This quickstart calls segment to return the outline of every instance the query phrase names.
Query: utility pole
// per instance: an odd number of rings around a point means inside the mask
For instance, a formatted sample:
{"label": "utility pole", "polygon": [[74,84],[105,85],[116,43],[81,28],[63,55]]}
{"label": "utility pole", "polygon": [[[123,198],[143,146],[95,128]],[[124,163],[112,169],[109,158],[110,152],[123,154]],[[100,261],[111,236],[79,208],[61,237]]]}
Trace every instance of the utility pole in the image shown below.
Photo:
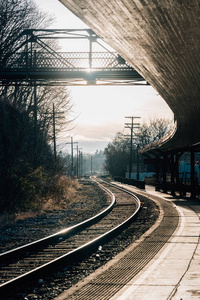
{"label": "utility pole", "polygon": [[[81,178],[82,177],[82,152],[79,150],[79,173]],[[80,149],[80,148],[79,148]]]}
{"label": "utility pole", "polygon": [[53,105],[53,135],[54,149],[54,159],[56,162],[56,138],[55,123],[55,113],[54,102]]}
{"label": "utility pole", "polygon": [[78,144],[78,142],[74,142],[73,139],[73,137],[71,137],[71,142],[65,144],[70,144],[71,146],[71,175],[73,178],[74,174],[74,155],[73,154],[74,144]]}
{"label": "utility pole", "polygon": [[55,120],[59,118],[64,118],[64,115],[63,117],[61,116],[56,117],[56,114],[62,114],[65,112],[56,112],[55,109],[54,102],[53,105],[53,109],[52,113],[45,113],[45,115],[50,115],[50,117],[48,117],[53,119],[53,137],[54,153],[54,161],[56,161],[56,155],[57,157],[56,152],[56,124]]}
{"label": "utility pole", "polygon": [[36,164],[37,160],[37,153],[38,155],[37,150],[38,143],[37,130],[37,89],[36,80],[34,80],[34,159]]}
{"label": "utility pole", "polygon": [[137,180],[139,180],[139,145],[137,145]]}
{"label": "utility pole", "polygon": [[73,147],[74,143],[78,143],[77,142],[73,142],[73,137],[71,137],[71,172],[72,178],[74,176],[74,172],[73,168],[74,164],[73,159]]}
{"label": "utility pole", "polygon": [[61,116],[56,117],[56,114],[62,114],[65,112],[55,112],[54,102],[53,104],[53,110],[52,114],[53,122],[53,135],[54,151],[54,159],[56,162],[56,155],[57,157],[56,150],[56,126],[55,119],[58,118],[56,119],[61,118],[65,118]]}
{"label": "utility pole", "polygon": [[[37,86],[36,81],[35,79],[33,83],[34,87],[34,157],[35,163],[37,163],[37,159],[38,153],[37,149],[38,145],[37,126],[38,128],[37,123]],[[34,68],[36,65],[36,49],[34,52]]]}
{"label": "utility pole", "polygon": [[93,173],[93,157],[91,155],[91,176]]}
{"label": "utility pole", "polygon": [[78,145],[76,146],[77,152],[77,180],[79,176],[79,171],[78,173],[79,169],[78,164],[79,163],[78,150]]}
{"label": "utility pole", "polygon": [[80,164],[79,159],[79,149],[83,149],[82,148],[78,148],[78,144],[76,147],[77,153],[77,180],[79,177],[79,162]]}
{"label": "utility pole", "polygon": [[[133,153],[133,137],[134,129],[140,128],[139,127],[140,123],[134,123],[134,119],[138,119],[141,117],[127,116],[125,118],[131,119],[131,122],[127,123],[125,123],[125,128],[129,128],[131,130],[130,141],[130,151],[129,168],[129,178],[131,178],[132,169]],[[137,178],[139,178],[138,165],[138,158],[137,161]]]}

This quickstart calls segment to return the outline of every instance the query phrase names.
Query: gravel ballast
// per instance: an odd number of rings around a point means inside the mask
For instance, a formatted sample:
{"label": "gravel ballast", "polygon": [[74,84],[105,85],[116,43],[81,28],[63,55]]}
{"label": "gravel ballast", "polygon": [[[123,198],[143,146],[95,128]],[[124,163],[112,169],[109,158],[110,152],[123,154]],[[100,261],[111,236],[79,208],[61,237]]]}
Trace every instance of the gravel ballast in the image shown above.
{"label": "gravel ballast", "polygon": [[[40,278],[37,285],[29,288],[9,298],[10,300],[19,299],[53,299],[65,290],[69,288],[93,272],[98,268],[103,265],[123,250],[137,239],[154,224],[159,214],[159,209],[153,201],[143,196],[139,196],[142,203],[142,207],[138,216],[130,226],[115,238],[105,245],[103,245],[97,249],[95,253],[86,258],[81,262],[68,266],[62,270],[46,278]],[[83,198],[77,202],[72,204],[66,210],[45,213],[39,216],[19,221],[14,225],[4,227],[3,236],[0,241],[8,250],[12,248],[26,243],[31,240],[35,240],[50,234],[88,218],[97,213],[106,205],[108,199],[106,194],[100,191],[99,187],[95,184],[83,182],[85,183],[80,183],[81,187],[79,191],[80,193],[85,194]],[[87,198],[87,206],[85,202],[84,197]],[[60,221],[55,222],[56,218]],[[30,236],[30,230],[31,232],[31,239]]]}

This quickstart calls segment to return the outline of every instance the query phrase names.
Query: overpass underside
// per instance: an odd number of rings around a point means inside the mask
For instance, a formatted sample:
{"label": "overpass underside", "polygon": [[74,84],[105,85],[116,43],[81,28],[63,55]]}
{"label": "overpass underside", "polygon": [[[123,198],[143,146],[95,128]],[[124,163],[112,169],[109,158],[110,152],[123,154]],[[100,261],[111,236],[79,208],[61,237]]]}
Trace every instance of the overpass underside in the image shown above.
{"label": "overpass underside", "polygon": [[166,190],[166,170],[171,169],[171,186],[175,186],[175,182],[179,183],[177,175],[177,167],[178,159],[184,151],[191,151],[191,181],[192,197],[196,194],[194,167],[194,152],[200,150],[200,62],[199,58],[200,34],[200,2],[197,0],[126,0],[101,0],[97,1],[93,0],[58,0],[61,2],[88,25],[95,33],[114,49],[158,92],[167,103],[173,112],[177,122],[175,127],[167,137],[153,145],[150,145],[142,152],[149,156],[154,156],[159,161],[162,157],[163,180],[162,185],[164,190]]}

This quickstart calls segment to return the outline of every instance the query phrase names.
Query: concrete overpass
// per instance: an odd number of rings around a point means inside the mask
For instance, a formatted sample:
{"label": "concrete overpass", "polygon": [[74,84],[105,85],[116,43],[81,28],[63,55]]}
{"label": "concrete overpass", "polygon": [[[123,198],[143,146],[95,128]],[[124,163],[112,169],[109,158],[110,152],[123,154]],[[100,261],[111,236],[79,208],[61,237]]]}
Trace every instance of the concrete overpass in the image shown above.
{"label": "concrete overpass", "polygon": [[143,152],[155,154],[164,152],[163,159],[163,165],[167,165],[164,162],[164,155],[169,162],[169,154],[173,156],[176,154],[176,158],[171,159],[172,173],[174,173],[178,158],[183,151],[192,151],[191,160],[191,181],[194,185],[194,151],[200,148],[200,57],[199,53],[200,47],[200,2],[197,0],[137,0],[97,0],[59,0],[69,9],[82,20],[101,38],[109,45],[113,47],[124,59],[138,71],[142,76],[162,97],[167,103],[173,112],[177,121],[173,129],[168,135],[160,141],[147,147]]}
{"label": "concrete overpass", "polygon": [[174,113],[177,120],[177,130],[175,134],[173,131],[173,141],[167,143],[162,149],[178,148],[186,147],[200,142],[200,105],[200,61],[199,57],[200,41],[200,2],[197,0],[177,0],[173,1],[169,0],[129,0],[125,1],[121,0],[110,1],[104,0],[95,1],[87,0],[59,0],[69,9],[81,19],[97,34],[109,45],[113,47],[119,54],[137,70],[150,85],[154,87],[167,103]]}

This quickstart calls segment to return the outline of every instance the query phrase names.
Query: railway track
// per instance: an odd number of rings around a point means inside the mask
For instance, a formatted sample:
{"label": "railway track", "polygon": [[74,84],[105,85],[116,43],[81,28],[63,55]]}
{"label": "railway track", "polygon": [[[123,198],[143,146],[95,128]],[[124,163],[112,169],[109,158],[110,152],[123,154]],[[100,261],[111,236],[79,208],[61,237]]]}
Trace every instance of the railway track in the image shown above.
{"label": "railway track", "polygon": [[40,278],[51,272],[54,272],[60,268],[72,263],[73,260],[83,258],[108,240],[109,240],[124,228],[134,217],[140,209],[140,202],[138,198],[131,193],[121,188],[109,184],[101,181],[100,186],[109,193],[111,197],[111,201],[105,209],[97,215],[72,227],[63,230],[53,235],[40,240],[7,252],[0,255],[0,294],[3,295],[9,294],[10,290],[14,290],[30,283],[35,282]]}

